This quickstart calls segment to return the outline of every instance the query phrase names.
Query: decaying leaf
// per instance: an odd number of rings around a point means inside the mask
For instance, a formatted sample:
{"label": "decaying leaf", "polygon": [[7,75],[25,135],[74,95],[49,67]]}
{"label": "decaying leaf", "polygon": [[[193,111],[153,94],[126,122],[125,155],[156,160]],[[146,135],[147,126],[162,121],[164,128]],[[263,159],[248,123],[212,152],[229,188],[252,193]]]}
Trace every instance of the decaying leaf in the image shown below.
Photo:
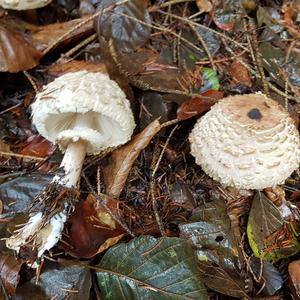
{"label": "decaying leaf", "polygon": [[[69,218],[70,228],[68,236],[64,237],[64,243],[60,244],[67,252],[73,256],[84,258],[90,258],[105,250],[119,241],[123,236],[123,231],[110,214],[95,198],[92,194],[89,194],[86,200],[82,203],[76,203],[74,211]],[[122,217],[118,201],[111,198],[103,200],[118,219]]]}
{"label": "decaying leaf", "polygon": [[251,257],[250,261],[249,259],[249,264],[253,272],[258,279],[261,275],[260,285],[263,286],[263,291],[264,295],[269,296],[271,296],[275,294],[278,290],[282,288],[284,282],[283,277],[276,267],[271,263],[267,261],[263,261],[255,257]]}
{"label": "decaying leaf", "polygon": [[196,0],[196,4],[200,12],[210,12],[212,10],[213,6],[210,0]]}
{"label": "decaying leaf", "polygon": [[86,268],[74,265],[64,266],[54,263],[48,262],[46,268],[42,269],[38,282],[36,276],[18,288],[14,298],[15,300],[34,299],[65,299],[80,300],[89,298],[92,281],[90,271]]}
{"label": "decaying leaf", "polygon": [[9,30],[3,26],[0,25],[0,72],[9,72],[13,73],[30,69],[37,65],[42,55],[35,47],[27,42],[21,35],[16,32]]}
{"label": "decaying leaf", "polygon": [[204,286],[201,281],[197,267],[197,261],[191,246],[187,241],[177,238],[156,238],[149,236],[143,236],[135,238],[127,244],[120,244],[108,250],[97,267],[96,271],[99,287],[105,299],[191,299],[204,300],[208,297]]}
{"label": "decaying leaf", "polygon": [[227,214],[225,203],[216,200],[199,207],[195,209],[189,223],[181,224],[179,226],[181,236],[192,241],[197,250],[198,259],[201,261],[200,268],[204,282],[208,286],[212,289],[227,295],[237,297],[245,296],[246,292],[245,286],[246,284],[241,276],[241,272],[242,260],[239,247],[237,241],[231,228],[230,220]]}
{"label": "decaying leaf", "polygon": [[209,110],[211,106],[215,104],[217,99],[218,100],[222,98],[223,98],[223,92],[211,90],[202,94],[197,97],[186,100],[178,109],[177,112],[177,118],[180,120],[185,120],[205,112]]}
{"label": "decaying leaf", "polygon": [[20,153],[24,155],[34,156],[39,157],[45,157],[49,156],[53,154],[56,148],[57,147],[44,138],[39,135],[34,135],[27,140],[28,144],[28,145],[23,148]]}
{"label": "decaying leaf", "polygon": [[[131,52],[144,44],[148,39],[150,37],[151,29],[147,24],[151,25],[151,19],[147,9],[147,1],[142,0],[132,0],[116,6],[111,10],[105,12],[99,16],[96,22],[96,26],[98,35],[103,36],[108,40],[112,38],[114,41],[117,48],[122,51]],[[101,10],[117,3],[117,0],[100,0],[98,6],[98,10]]]}
{"label": "decaying leaf", "polygon": [[252,85],[252,80],[247,69],[242,63],[237,60],[236,60],[231,63],[231,64],[228,71],[229,72],[229,76],[233,79],[234,83],[239,84],[246,85],[244,86],[251,87]]}
{"label": "decaying leaf", "polygon": [[277,207],[262,193],[258,192],[254,198],[250,212],[247,227],[247,234],[250,245],[255,256],[266,260],[275,261],[292,255],[298,252],[300,246],[294,235],[295,230],[293,227],[297,224],[291,223],[286,223]]}
{"label": "decaying leaf", "polygon": [[11,296],[15,293],[20,277],[19,272],[24,262],[22,260],[16,259],[16,257],[12,255],[8,254],[2,252],[1,254],[0,252],[0,278],[7,294]]}
{"label": "decaying leaf", "polygon": [[104,168],[104,179],[106,187],[106,193],[114,198],[118,198],[124,186],[132,166],[140,153],[150,142],[153,137],[157,134],[160,129],[160,124],[158,120],[155,120],[145,128],[142,132],[137,135],[127,144],[112,152],[112,159],[111,163]]}
{"label": "decaying leaf", "polygon": [[288,267],[289,279],[291,287],[291,290],[294,297],[294,299],[300,299],[300,261],[298,260],[290,263]]}
{"label": "decaying leaf", "polygon": [[57,77],[63,74],[70,72],[75,72],[83,70],[91,71],[92,72],[96,72],[107,73],[107,69],[105,65],[103,64],[96,64],[88,61],[78,60],[72,60],[67,62],[52,64],[48,69],[48,74]]}

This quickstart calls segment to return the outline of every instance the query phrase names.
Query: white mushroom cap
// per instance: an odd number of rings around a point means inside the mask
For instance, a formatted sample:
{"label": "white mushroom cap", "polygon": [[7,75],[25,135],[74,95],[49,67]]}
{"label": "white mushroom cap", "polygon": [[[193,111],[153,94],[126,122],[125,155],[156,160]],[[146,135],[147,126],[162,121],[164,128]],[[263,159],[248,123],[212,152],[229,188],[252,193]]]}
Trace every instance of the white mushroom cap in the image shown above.
{"label": "white mushroom cap", "polygon": [[[32,104],[32,114],[33,122],[40,134],[52,142],[58,144],[63,151],[66,149],[69,143],[81,140],[87,142],[87,154],[95,154],[106,148],[120,145],[126,143],[130,138],[135,127],[134,117],[130,108],[130,104],[125,95],[115,81],[111,80],[107,74],[84,71],[79,71],[62,75],[44,87],[42,92],[38,93],[36,97],[36,101]],[[88,124],[89,128],[84,127]]]}
{"label": "white mushroom cap", "polygon": [[197,162],[208,175],[225,186],[231,186],[241,189],[261,189],[283,183],[299,165],[300,159],[300,146],[299,133],[293,121],[283,107],[273,100],[261,94],[250,94],[227,97],[215,104],[207,114],[198,120],[189,137],[191,145],[191,152]]}
{"label": "white mushroom cap", "polygon": [[19,10],[27,10],[34,9],[38,8],[43,7],[49,4],[52,0],[0,0],[0,6],[1,6],[6,9]]}

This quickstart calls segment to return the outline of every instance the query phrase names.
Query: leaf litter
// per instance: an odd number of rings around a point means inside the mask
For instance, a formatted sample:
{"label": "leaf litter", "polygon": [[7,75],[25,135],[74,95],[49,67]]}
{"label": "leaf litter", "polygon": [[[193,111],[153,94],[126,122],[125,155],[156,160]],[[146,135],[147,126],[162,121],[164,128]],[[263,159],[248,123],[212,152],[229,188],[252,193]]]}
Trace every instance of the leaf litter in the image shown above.
{"label": "leaf litter", "polygon": [[[188,135],[197,119],[203,115],[223,96],[263,91],[290,110],[294,120],[299,123],[299,17],[300,9],[297,1],[209,1],[121,1],[109,0],[91,1],[85,0],[75,4],[58,1],[30,13],[16,14],[12,11],[0,10],[0,76],[2,83],[0,90],[0,165],[1,237],[5,239],[28,218],[27,212],[36,194],[46,186],[54,175],[60,172],[59,165],[62,155],[58,149],[40,136],[31,124],[30,113],[34,95],[44,84],[65,73],[86,70],[94,72],[107,72],[123,89],[130,100],[137,126],[131,141],[126,145],[86,158],[80,185],[80,196],[65,227],[61,241],[47,253],[36,272],[6,248],[4,239],[0,243],[1,253],[0,262],[1,298],[28,299],[117,299],[226,299],[230,297],[252,299],[272,296],[285,299],[291,295],[299,297],[299,231],[299,175],[296,171],[282,187],[276,187],[257,192],[235,190],[222,187],[204,174],[189,153]],[[248,23],[251,17],[255,23],[253,28]]]}

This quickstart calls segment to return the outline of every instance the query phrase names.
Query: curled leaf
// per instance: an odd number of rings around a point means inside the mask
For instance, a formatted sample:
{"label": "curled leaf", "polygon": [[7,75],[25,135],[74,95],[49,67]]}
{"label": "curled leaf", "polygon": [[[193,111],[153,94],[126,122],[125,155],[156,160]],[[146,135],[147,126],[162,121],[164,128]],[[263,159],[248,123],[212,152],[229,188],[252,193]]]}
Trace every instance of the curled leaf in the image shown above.
{"label": "curled leaf", "polygon": [[112,159],[111,163],[104,168],[104,177],[106,188],[106,193],[114,198],[118,198],[124,186],[128,176],[133,164],[142,150],[147,147],[153,137],[157,134],[160,129],[160,124],[158,120],[155,120],[146,127],[142,132],[137,135],[127,144],[112,152]]}

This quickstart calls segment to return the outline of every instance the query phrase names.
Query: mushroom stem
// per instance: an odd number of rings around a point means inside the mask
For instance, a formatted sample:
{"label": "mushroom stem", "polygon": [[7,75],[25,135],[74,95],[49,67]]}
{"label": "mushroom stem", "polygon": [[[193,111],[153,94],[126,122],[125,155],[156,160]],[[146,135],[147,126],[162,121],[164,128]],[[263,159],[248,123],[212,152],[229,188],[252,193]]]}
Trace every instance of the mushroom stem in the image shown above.
{"label": "mushroom stem", "polygon": [[64,176],[60,177],[56,176],[53,178],[53,182],[56,182],[68,188],[76,187],[79,179],[84,159],[86,155],[86,142],[81,140],[69,143],[60,166],[64,169]]}

